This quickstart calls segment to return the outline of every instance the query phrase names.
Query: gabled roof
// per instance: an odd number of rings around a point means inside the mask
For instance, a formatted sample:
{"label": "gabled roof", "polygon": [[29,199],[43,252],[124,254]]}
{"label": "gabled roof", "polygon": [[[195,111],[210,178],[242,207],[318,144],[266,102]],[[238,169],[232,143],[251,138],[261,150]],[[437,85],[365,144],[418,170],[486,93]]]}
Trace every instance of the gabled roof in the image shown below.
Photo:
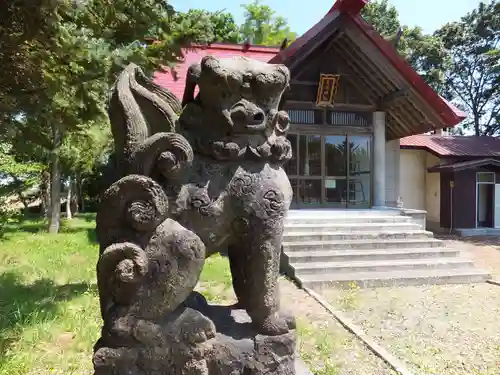
{"label": "gabled roof", "polygon": [[[177,97],[182,98],[184,90],[187,70],[191,64],[198,62],[205,56],[210,54],[222,57],[245,56],[258,60],[273,63],[284,63],[289,67],[311,53],[321,45],[334,43],[339,52],[349,59],[348,64],[361,81],[365,81],[366,91],[372,103],[378,103],[385,98],[396,97],[409,88],[411,93],[386,110],[388,114],[387,121],[387,135],[389,139],[399,138],[412,134],[420,134],[438,128],[451,127],[461,122],[468,115],[449,103],[432,89],[396,51],[392,44],[383,38],[361,17],[360,12],[369,0],[337,0],[328,13],[313,27],[283,50],[275,47],[251,46],[227,44],[213,44],[207,47],[197,46],[184,51],[184,60],[173,69],[174,76],[170,70],[156,73],[154,79],[157,84],[169,88]],[[342,30],[346,24],[355,31],[355,35],[347,29],[344,36]],[[356,46],[353,40],[357,38],[363,47]]]}
{"label": "gabled roof", "polygon": [[[383,76],[389,74],[387,67],[391,67],[398,73],[413,92],[412,103],[407,106],[406,111],[413,106],[424,106],[431,108],[436,120],[433,124],[418,123],[419,119],[413,119],[418,124],[409,124],[408,128],[402,131],[392,130],[395,136],[402,134],[421,133],[435,128],[451,127],[456,125],[466,118],[467,114],[453,106],[433,90],[405,59],[400,56],[392,44],[386,40],[369,24],[362,17],[359,12],[366,4],[368,0],[337,0],[326,16],[287,48],[278,53],[270,62],[275,63],[282,63],[288,66],[296,64],[297,60],[304,59],[303,54],[311,54],[313,49],[324,48],[325,43],[337,38],[340,42],[336,43],[340,53],[351,59],[349,63],[354,69],[366,75],[362,79],[369,78],[374,68],[366,65],[361,57],[363,53],[374,59],[373,51],[382,56],[382,60],[378,59],[378,64],[379,75],[371,77],[379,90],[374,90],[373,97],[388,96],[404,88],[393,82],[381,82]],[[410,121],[411,116],[404,117],[405,109],[401,108],[398,113],[393,112],[394,123],[404,127]],[[356,38],[361,45],[356,52],[352,42]],[[360,37],[354,36],[348,29],[354,29]]]}
{"label": "gabled roof", "polygon": [[[379,49],[404,77],[427,102],[427,103],[433,107],[436,112],[440,114],[443,119],[445,124],[451,127],[456,125],[467,118],[467,114],[454,106],[443,98],[427,84],[423,78],[419,75],[407,61],[398,54],[392,44],[386,40],[369,24],[359,15],[352,17],[354,21],[360,28],[373,42]],[[355,1],[364,1],[362,0],[352,0]]]}
{"label": "gabled roof", "polygon": [[173,70],[168,69],[164,72],[159,72],[155,73],[154,80],[155,83],[170,90],[181,100],[184,92],[187,71],[193,63],[199,63],[204,56],[209,55],[214,55],[219,57],[228,58],[235,56],[246,56],[253,59],[265,62],[268,61],[279,52],[279,48],[275,47],[270,47],[250,45],[227,44],[218,43],[208,46],[195,46],[189,49],[183,50],[184,58]]}
{"label": "gabled roof", "polygon": [[427,171],[431,173],[451,172],[455,172],[465,170],[478,168],[487,166],[500,167],[500,161],[495,159],[485,158],[486,159],[473,160],[462,162],[451,163],[449,164],[436,165],[428,168]]}
{"label": "gabled roof", "polygon": [[497,137],[479,136],[449,136],[427,135],[415,135],[400,139],[400,147],[404,149],[420,149],[428,151],[440,157],[500,157],[500,141]]}

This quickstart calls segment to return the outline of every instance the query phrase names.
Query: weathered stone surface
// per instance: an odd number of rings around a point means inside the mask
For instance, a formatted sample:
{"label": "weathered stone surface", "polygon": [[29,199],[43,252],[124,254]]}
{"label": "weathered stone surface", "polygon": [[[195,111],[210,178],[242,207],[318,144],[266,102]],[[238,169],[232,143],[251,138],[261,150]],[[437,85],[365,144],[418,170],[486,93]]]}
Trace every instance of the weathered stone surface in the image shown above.
{"label": "weathered stone surface", "polygon": [[224,306],[209,306],[200,294],[195,293],[173,313],[168,321],[158,321],[155,325],[142,321],[136,322],[133,334],[142,344],[127,348],[109,348],[101,341],[96,348],[94,359],[96,374],[116,374],[143,375],[155,374],[190,375],[258,375],[265,374],[290,375],[295,374],[296,361],[295,354],[295,331],[277,336],[266,336],[258,334],[252,327],[251,320],[246,311]]}
{"label": "weathered stone surface", "polygon": [[[97,234],[101,246],[97,272],[103,324],[102,337],[95,346],[94,364],[96,375],[211,374],[294,374],[295,325],[294,318],[279,311],[278,275],[284,219],[292,198],[292,190],[282,164],[291,158],[291,147],[286,138],[289,123],[287,113],[277,110],[282,94],[289,84],[289,72],[285,66],[267,64],[243,58],[222,60],[208,56],[190,69],[182,107],[172,94],[148,81],[137,66],[131,65],[122,72],[111,94],[109,112],[114,139],[117,163],[112,174],[117,179],[104,193],[97,219]],[[191,294],[198,280],[205,257],[220,251],[228,255],[239,310],[208,306],[199,295]],[[199,94],[194,98],[194,88],[198,84]]]}

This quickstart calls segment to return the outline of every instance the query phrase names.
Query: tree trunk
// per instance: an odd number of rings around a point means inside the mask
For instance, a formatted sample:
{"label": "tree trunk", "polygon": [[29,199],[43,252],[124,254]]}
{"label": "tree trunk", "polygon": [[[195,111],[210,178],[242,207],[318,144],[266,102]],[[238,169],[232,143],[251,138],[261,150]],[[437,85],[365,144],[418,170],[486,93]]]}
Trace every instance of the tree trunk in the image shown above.
{"label": "tree trunk", "polygon": [[79,201],[80,205],[79,207],[81,212],[85,212],[85,199],[84,195],[82,191],[82,185],[80,181],[79,187],[79,191],[80,197]]}
{"label": "tree trunk", "polygon": [[77,174],[73,180],[74,185],[73,188],[73,192],[72,209],[74,214],[78,214],[80,212],[81,196],[81,178],[79,173],[75,173]]}
{"label": "tree trunk", "polygon": [[50,208],[50,173],[46,170],[45,169],[42,173],[41,178],[40,197],[41,203],[42,213],[47,220],[49,218]]}
{"label": "tree trunk", "polygon": [[58,124],[52,124],[53,146],[51,153],[51,173],[50,206],[49,229],[49,233],[58,233],[60,225],[61,197],[61,173],[59,151],[61,140],[61,131],[59,128]]}
{"label": "tree trunk", "polygon": [[66,218],[69,220],[73,219],[72,218],[72,211],[71,207],[72,201],[72,183],[73,185],[72,179],[70,176],[68,179],[68,183],[66,201]]}

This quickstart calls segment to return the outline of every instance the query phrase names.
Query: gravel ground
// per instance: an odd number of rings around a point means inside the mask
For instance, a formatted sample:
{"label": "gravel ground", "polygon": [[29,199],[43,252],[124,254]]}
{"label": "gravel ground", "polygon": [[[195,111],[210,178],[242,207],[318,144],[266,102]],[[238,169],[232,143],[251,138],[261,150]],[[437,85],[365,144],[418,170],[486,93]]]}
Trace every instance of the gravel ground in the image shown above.
{"label": "gravel ground", "polygon": [[473,259],[478,266],[490,272],[495,279],[500,279],[500,238],[491,236],[489,237],[472,237],[463,239],[453,236],[445,236],[441,237],[436,237],[445,241],[446,245],[449,247],[454,247],[460,249],[465,252],[465,254]]}
{"label": "gravel ground", "polygon": [[[334,289],[324,289],[319,292],[336,308],[344,312],[370,336],[404,362],[413,373],[419,375],[500,375],[500,287],[485,283],[479,284],[434,286],[342,290]],[[478,239],[462,241],[452,238],[446,238],[447,246],[459,247],[473,257],[477,264],[500,278],[500,241],[494,239],[482,240]]]}
{"label": "gravel ground", "polygon": [[288,280],[282,279],[280,284],[281,292],[281,304],[284,309],[293,309],[298,322],[298,331],[300,339],[299,348],[302,358],[309,366],[314,374],[319,375],[386,375],[395,374],[385,362],[378,358],[355,337],[347,331],[315,300]]}
{"label": "gravel ground", "polygon": [[[287,279],[281,277],[280,282],[281,305],[283,310],[293,312],[297,319],[297,332],[299,337],[298,348],[301,357],[314,375],[388,375],[395,374],[385,362],[378,358],[355,337],[347,331],[314,299]],[[208,299],[215,303],[230,304],[236,301],[232,288],[227,285],[210,285],[210,294],[202,284],[196,289],[205,294]]]}

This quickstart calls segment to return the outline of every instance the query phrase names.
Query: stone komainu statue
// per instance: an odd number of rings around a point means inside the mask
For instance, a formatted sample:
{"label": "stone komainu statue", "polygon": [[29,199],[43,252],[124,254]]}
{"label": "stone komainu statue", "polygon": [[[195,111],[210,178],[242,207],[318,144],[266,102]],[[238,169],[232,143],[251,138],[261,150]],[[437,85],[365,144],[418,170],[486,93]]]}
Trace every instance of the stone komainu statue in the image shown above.
{"label": "stone komainu statue", "polygon": [[[291,147],[285,136],[289,126],[288,115],[278,108],[283,92],[289,85],[289,71],[285,66],[268,64],[240,57],[224,59],[208,56],[189,68],[182,104],[171,92],[152,83],[137,66],[130,64],[119,76],[110,94],[109,110],[116,155],[115,181],[103,195],[97,219],[97,232],[100,248],[97,272],[101,311],[103,320],[102,336],[95,346],[94,365],[96,375],[209,374],[293,374],[294,320],[279,312],[278,289],[279,263],[284,220],[292,198],[292,188],[281,165],[291,158]],[[237,304],[234,309],[245,309],[251,319],[254,332],[252,354],[239,359],[230,345],[225,342],[209,313],[205,313],[209,307],[200,295],[193,293],[206,257],[221,251],[228,254]],[[274,350],[274,345],[280,345],[287,350]]]}

